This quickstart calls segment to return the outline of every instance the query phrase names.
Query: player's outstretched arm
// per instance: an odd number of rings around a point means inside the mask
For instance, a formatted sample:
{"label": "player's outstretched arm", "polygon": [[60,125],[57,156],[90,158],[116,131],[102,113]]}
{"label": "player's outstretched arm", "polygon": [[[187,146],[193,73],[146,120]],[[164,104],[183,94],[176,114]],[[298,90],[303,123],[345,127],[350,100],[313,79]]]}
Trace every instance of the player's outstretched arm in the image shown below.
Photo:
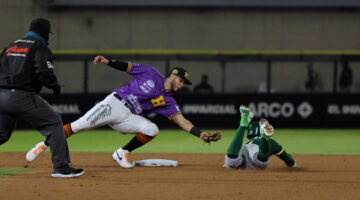
{"label": "player's outstretched arm", "polygon": [[96,56],[94,59],[93,63],[96,64],[100,62],[101,63],[105,64],[109,64],[109,60],[102,56]]}
{"label": "player's outstretched arm", "polygon": [[216,141],[220,139],[221,137],[221,131],[217,130],[213,131],[206,131],[204,132],[197,128],[188,120],[180,113],[178,113],[172,120],[180,127],[184,130],[198,137],[205,142],[209,143],[212,141]]}
{"label": "player's outstretched arm", "polygon": [[126,62],[118,60],[111,59],[111,60],[108,59],[103,56],[96,56],[93,62],[94,64],[101,63],[105,64],[118,70],[123,71],[129,73],[131,68],[131,62]]}

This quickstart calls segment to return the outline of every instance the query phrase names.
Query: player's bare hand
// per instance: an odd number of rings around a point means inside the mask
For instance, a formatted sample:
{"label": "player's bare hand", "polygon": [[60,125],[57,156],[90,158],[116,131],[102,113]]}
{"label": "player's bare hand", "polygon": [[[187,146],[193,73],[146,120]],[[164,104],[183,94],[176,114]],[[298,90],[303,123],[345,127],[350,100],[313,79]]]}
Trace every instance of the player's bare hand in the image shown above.
{"label": "player's bare hand", "polygon": [[99,62],[104,64],[108,64],[109,62],[109,60],[102,56],[96,56],[94,59],[93,63],[96,64]]}

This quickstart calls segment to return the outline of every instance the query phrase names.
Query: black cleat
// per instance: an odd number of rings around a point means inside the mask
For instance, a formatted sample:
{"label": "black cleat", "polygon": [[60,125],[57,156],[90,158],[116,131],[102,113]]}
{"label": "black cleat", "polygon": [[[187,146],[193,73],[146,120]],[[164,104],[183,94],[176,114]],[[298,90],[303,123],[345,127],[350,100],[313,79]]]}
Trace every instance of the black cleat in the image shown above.
{"label": "black cleat", "polygon": [[52,177],[59,178],[71,178],[80,176],[86,172],[82,169],[76,169],[69,167],[65,167],[67,168],[54,169],[52,173]]}

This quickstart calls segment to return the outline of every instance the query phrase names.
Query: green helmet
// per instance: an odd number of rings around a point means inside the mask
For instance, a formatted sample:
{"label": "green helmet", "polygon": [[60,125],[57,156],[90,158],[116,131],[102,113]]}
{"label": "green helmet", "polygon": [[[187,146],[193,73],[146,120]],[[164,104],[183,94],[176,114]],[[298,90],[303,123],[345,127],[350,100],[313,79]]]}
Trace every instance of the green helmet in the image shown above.
{"label": "green helmet", "polygon": [[247,137],[249,139],[251,139],[257,136],[260,136],[260,129],[259,122],[251,122],[248,128],[248,132]]}

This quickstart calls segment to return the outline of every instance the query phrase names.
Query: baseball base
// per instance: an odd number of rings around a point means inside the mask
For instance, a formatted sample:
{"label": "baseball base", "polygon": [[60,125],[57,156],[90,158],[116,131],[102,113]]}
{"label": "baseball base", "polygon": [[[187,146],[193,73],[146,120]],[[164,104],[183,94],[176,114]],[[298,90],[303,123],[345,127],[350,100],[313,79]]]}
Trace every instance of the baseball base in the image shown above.
{"label": "baseball base", "polygon": [[144,159],[146,160],[141,160],[133,162],[133,165],[136,166],[154,167],[165,166],[171,166],[175,167],[178,166],[178,161],[165,159]]}

